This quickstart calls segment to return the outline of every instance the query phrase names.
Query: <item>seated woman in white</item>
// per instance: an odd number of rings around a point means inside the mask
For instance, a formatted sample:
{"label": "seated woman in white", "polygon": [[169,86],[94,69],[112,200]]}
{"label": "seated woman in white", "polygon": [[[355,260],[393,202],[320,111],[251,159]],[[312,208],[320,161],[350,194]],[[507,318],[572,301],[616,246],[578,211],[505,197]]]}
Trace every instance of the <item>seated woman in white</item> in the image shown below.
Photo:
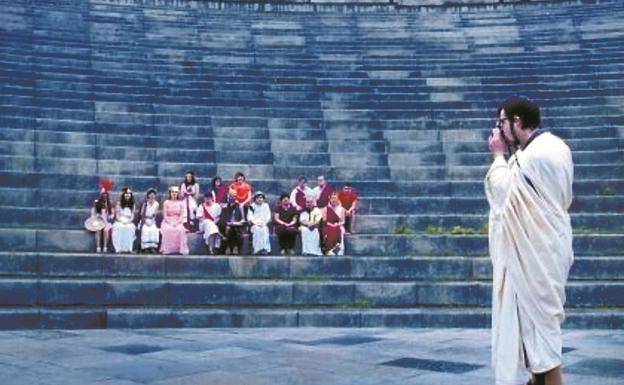
{"label": "seated woman in white", "polygon": [[154,254],[158,253],[160,233],[156,220],[160,206],[156,198],[156,189],[149,189],[146,194],[146,198],[141,207],[140,213],[140,222],[139,222],[141,241],[141,251],[145,253]]}
{"label": "seated woman in white", "polygon": [[112,242],[116,253],[132,253],[134,244],[136,228],[133,222],[135,213],[133,193],[129,187],[123,187],[121,194],[120,199],[116,207],[115,217],[116,221],[113,225],[112,232]]}
{"label": "seated woman in white", "polygon": [[299,229],[301,233],[302,249],[302,255],[323,255],[320,246],[320,242],[319,225],[323,218],[323,215],[320,209],[316,205],[316,201],[312,198],[308,198],[306,201],[306,209],[300,214],[299,219],[301,225]]}
{"label": "seated woman in white", "polygon": [[271,219],[271,211],[269,205],[265,202],[266,198],[264,194],[259,191],[254,196],[254,203],[251,204],[248,212],[247,219],[251,226],[251,231],[253,242],[253,254],[267,254],[271,252],[270,237],[270,233],[268,225]]}
{"label": "seated woman in white", "polygon": [[199,228],[200,232],[203,232],[203,237],[209,254],[214,255],[220,249],[222,236],[217,225],[220,219],[222,209],[220,205],[214,202],[213,195],[209,193],[204,195],[203,203],[197,208],[197,218],[199,222]]}

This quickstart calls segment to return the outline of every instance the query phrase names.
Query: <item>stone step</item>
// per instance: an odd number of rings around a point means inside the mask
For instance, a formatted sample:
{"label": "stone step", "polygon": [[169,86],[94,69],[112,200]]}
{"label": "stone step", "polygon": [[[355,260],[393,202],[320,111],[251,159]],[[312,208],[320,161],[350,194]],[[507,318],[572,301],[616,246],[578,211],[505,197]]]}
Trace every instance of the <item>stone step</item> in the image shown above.
{"label": "stone step", "polygon": [[[212,149],[214,145],[213,139],[205,137],[180,137],[187,134],[184,130],[179,128],[169,130],[166,135],[155,135],[151,132],[145,135],[133,134],[115,134],[111,133],[103,134],[89,132],[87,128],[81,126],[76,128],[85,132],[54,130],[0,128],[0,140],[8,142],[35,142],[39,145],[57,145],[113,147],[154,148],[160,147],[164,148],[179,147],[182,151],[186,149]],[[54,123],[64,127],[78,122],[75,121],[58,121]]]}
{"label": "stone step", "polygon": [[[419,212],[415,214],[360,214],[357,219],[357,234],[396,234],[400,232],[409,232],[435,234],[440,233],[446,234],[467,232],[483,234],[487,233],[487,212],[485,209],[481,214],[474,214],[458,213],[451,211],[446,214],[424,214]],[[595,212],[571,213],[572,226],[575,233],[585,233],[589,232],[598,233],[619,233],[624,232],[624,215],[616,212],[599,213]]]}
{"label": "stone step", "polygon": [[0,148],[4,154],[11,156],[28,156],[44,158],[66,158],[90,160],[121,160],[151,162],[156,163],[161,161],[166,162],[187,161],[193,163],[205,162],[206,163],[215,163],[215,151],[211,149],[187,149],[183,148],[177,149],[122,146],[103,146],[72,144],[65,144],[13,141],[0,141]]}
{"label": "stone step", "polygon": [[[217,145],[224,150],[229,146],[234,148],[238,143],[243,146],[235,153],[222,152],[216,155],[209,143],[207,149],[196,148],[206,145],[203,140],[189,148],[171,149],[157,148],[145,148],[126,146],[102,146],[78,144],[61,144],[44,142],[0,140],[0,148],[5,155],[12,156],[51,158],[109,159],[114,160],[125,159],[133,161],[174,161],[185,160],[192,163],[202,162],[214,163],[216,158],[218,162],[229,163],[272,163],[272,157],[277,156],[283,159],[282,154],[271,155],[267,150],[263,153],[245,153],[246,140],[241,143],[238,139],[229,139]],[[386,165],[401,167],[406,164],[417,165],[439,165],[445,163],[449,165],[483,165],[491,162],[491,155],[486,152],[472,152],[466,153],[445,151],[444,144],[425,142],[421,147],[428,152],[416,153],[392,152],[388,155],[381,153],[357,153],[350,144],[334,141],[329,144],[335,153],[320,152],[300,154],[301,159],[295,162],[305,166],[308,156],[311,164],[318,163],[315,159],[326,159],[320,164],[327,164],[327,158],[331,158],[331,163],[336,165],[360,163],[373,166]],[[623,161],[624,151],[620,149],[607,149],[599,154],[594,151],[573,151],[575,164],[586,164],[617,163]],[[266,147],[267,142],[253,142],[249,146],[259,148]],[[276,143],[276,148],[283,148],[284,144]],[[293,155],[285,154],[288,159],[293,159]],[[240,161],[232,160],[240,154]],[[286,159],[277,163],[289,163]],[[360,159],[355,159],[356,153]]]}
{"label": "stone step", "polygon": [[[71,189],[90,196],[98,185],[100,177],[108,177],[115,181],[117,186],[131,186],[137,191],[144,191],[151,187],[155,187],[161,191],[166,191],[169,185],[179,182],[181,176],[169,177],[157,177],[106,175],[75,175],[11,172],[0,172],[0,178],[3,188],[12,189],[26,188],[43,190],[42,193],[52,193],[56,190]],[[407,181],[403,179],[391,181],[368,181],[354,180],[350,181],[364,198],[379,196],[387,196],[391,194],[396,197],[475,197],[484,195],[483,178],[462,181],[424,180]],[[624,189],[624,179],[582,179],[578,178],[573,185],[574,194],[580,196],[600,196],[609,197],[621,194]],[[274,191],[291,191],[295,183],[295,179],[261,179],[253,178],[252,185],[256,188],[270,193]],[[330,179],[331,184],[338,187],[349,181],[345,180]],[[18,191],[4,191],[4,193],[14,196],[22,194]],[[229,180],[234,174],[220,174],[225,180]],[[213,174],[207,176],[199,175],[200,180]],[[58,191],[62,197],[64,191]],[[207,184],[207,179],[200,183]],[[307,175],[311,179],[314,175]],[[12,198],[8,198],[11,203]]]}
{"label": "stone step", "polygon": [[[290,167],[248,163],[249,158],[258,160],[254,154],[247,157],[231,155],[231,164],[225,163],[184,162],[178,161],[150,161],[107,159],[65,158],[1,155],[0,160],[0,170],[6,172],[33,173],[37,172],[46,173],[59,172],[63,174],[84,175],[105,174],[143,176],[169,176],[182,175],[189,169],[195,170],[198,175],[231,175],[240,170],[251,177],[261,179],[295,179],[300,175],[315,175],[326,174],[330,179],[349,180],[387,180],[391,178],[398,179],[409,178],[415,180],[476,179],[484,176],[489,168],[485,165],[475,166],[454,165],[444,166],[420,166],[408,167],[391,165],[390,169],[385,166],[370,166],[361,162],[349,164],[348,159],[356,160],[355,156],[344,156],[335,160],[347,160],[347,164],[337,164],[331,168],[324,166],[302,166]],[[600,164],[580,164],[575,166],[575,177],[586,178],[592,177],[607,178],[613,175],[624,175],[624,165],[619,162]],[[271,160],[267,155],[263,158],[261,154],[256,156],[268,164]],[[229,158],[219,158],[225,160]]]}
{"label": "stone step", "polygon": [[[485,176],[490,166],[483,165],[475,166],[454,165],[444,166],[417,166],[409,167],[392,165],[390,169],[393,179],[432,180],[442,180],[446,179],[457,180],[473,180]],[[624,166],[621,162],[613,164],[583,164],[575,165],[575,177],[580,178],[588,178],[592,177],[599,178],[608,178],[613,175],[624,175]]]}
{"label": "stone step", "polygon": [[[0,295],[0,306],[170,306],[274,306],[278,307],[309,306],[337,306],[394,307],[403,308],[417,306],[472,306],[485,307],[490,305],[492,288],[490,283],[474,281],[448,282],[389,282],[345,281],[336,282],[243,280],[171,279],[90,279],[78,278],[63,279],[1,278],[0,283],[3,292],[11,295]],[[579,282],[571,281],[566,284],[567,307],[585,307],[624,308],[624,283],[600,281]]]}
{"label": "stone step", "polygon": [[[487,257],[394,257],[342,256],[320,257],[284,256],[174,256],[152,255],[80,254],[40,252],[36,253],[20,252],[1,252],[0,257],[0,276],[15,278],[107,278],[111,279],[128,278],[182,279],[285,280],[316,282],[342,281],[391,282],[416,281],[490,281],[492,277],[491,260]],[[624,280],[624,256],[592,257],[576,256],[569,275],[570,282],[598,280],[620,282]]]}
{"label": "stone step", "polygon": [[[443,142],[437,140],[425,141],[415,141],[404,140],[400,141],[388,141],[387,148],[388,153],[419,153],[424,151],[438,153],[442,152],[447,153],[482,153],[487,150],[487,141]],[[618,138],[593,138],[589,139],[569,139],[565,140],[573,152],[578,151],[586,151],[615,150],[620,149],[621,144]]]}
{"label": "stone step", "polygon": [[[58,125],[59,129],[51,126],[47,131],[44,127],[20,128],[8,128],[7,117],[2,118],[5,123],[0,129],[0,140],[30,142],[35,140],[39,143],[61,143],[88,145],[107,144],[114,146],[137,145],[152,147],[170,145],[177,139],[181,147],[186,148],[190,146],[206,148],[211,145],[212,135],[202,134],[198,136],[197,130],[201,130],[203,126],[189,126],[181,127],[169,125],[157,125],[155,129],[148,125],[143,132],[129,135],[130,129],[120,133],[98,133],[98,131],[104,132],[112,127],[98,123],[93,127],[93,122],[69,120],[56,121],[37,118],[37,124]],[[461,152],[472,151],[483,151],[483,144],[489,134],[489,129],[449,130],[415,129],[407,131],[403,130],[380,130],[371,127],[371,121],[362,122],[362,127],[354,126],[354,122],[345,122],[338,128],[329,127],[324,131],[331,134],[328,138],[328,142],[342,142],[346,139],[355,139],[347,134],[351,129],[363,134],[356,142],[371,141],[383,143],[381,132],[389,140],[389,152],[420,151],[423,147],[436,146],[442,141],[446,150],[452,150]],[[601,136],[594,136],[581,139],[568,139],[564,136],[573,148],[582,146],[585,141],[591,147],[607,147],[614,142],[606,138],[617,135],[615,131]],[[288,137],[284,134],[275,137],[271,134],[274,140],[296,141],[309,132],[317,133],[324,130],[296,130],[297,134],[293,137]],[[581,133],[586,129],[579,128],[568,131]],[[323,140],[311,140],[305,143],[323,143]],[[74,131],[66,131],[73,125],[77,125]],[[278,132],[290,132],[287,128]],[[402,139],[394,140],[395,135]],[[178,135],[185,135],[181,139]]]}
{"label": "stone step", "polygon": [[[53,193],[57,190],[71,189],[87,194],[81,196],[88,196],[98,189],[100,178],[108,177],[115,182],[117,187],[122,186],[132,186],[135,191],[145,191],[152,186],[162,192],[166,191],[170,185],[181,183],[182,174],[173,176],[163,176],[155,177],[119,175],[73,175],[38,173],[4,172],[0,171],[0,179],[3,183],[1,188],[34,188],[48,191],[40,191]],[[347,180],[329,179],[329,182],[338,187],[349,181],[364,196],[376,194],[386,194],[394,189],[393,183],[389,181],[377,180]],[[265,191],[270,194],[275,191],[291,191],[296,183],[296,177],[290,178],[276,178],[262,179],[254,177],[251,181],[254,189]],[[198,175],[203,186],[207,188],[210,179],[214,174]],[[233,173],[219,174],[226,182],[233,179]],[[310,179],[317,174],[307,175]],[[323,167],[324,174],[329,170]],[[66,199],[59,202],[67,202]],[[243,167],[238,168],[244,171]],[[87,202],[91,201],[90,197]]]}
{"label": "stone step", "polygon": [[[572,152],[573,159],[575,166],[586,164],[617,164],[624,161],[624,149],[611,149],[613,150],[591,151],[576,151]],[[481,165],[490,163],[492,160],[492,154],[484,152],[482,153],[471,153],[467,154],[455,153],[445,153],[445,162],[450,165]],[[393,154],[393,163],[403,164],[411,162],[410,154]]]}
{"label": "stone step", "polygon": [[[436,212],[423,214],[421,210],[418,215],[396,215],[400,210],[391,211],[391,214],[362,214],[358,217],[356,230],[358,234],[399,234],[403,232],[433,234],[487,234],[487,207],[478,210],[447,210],[441,213]],[[28,201],[24,198],[17,197],[16,200],[24,200],[25,206],[19,207],[0,205],[0,213],[2,217],[0,221],[0,226],[19,228],[23,227],[30,228],[34,227],[42,229],[78,229],[89,215],[90,206],[89,202],[94,198],[95,194],[84,194],[80,201],[68,202],[68,207],[72,205],[79,207],[74,208],[49,208],[46,203],[52,204],[55,200],[50,199],[46,196],[37,195],[36,200]],[[618,213],[613,213],[609,210],[605,213],[588,211],[580,214],[572,213],[572,223],[575,233],[579,234],[594,233],[606,234],[613,233],[621,233],[624,228],[624,217]],[[279,196],[271,193],[268,197],[271,207],[276,206]],[[138,192],[135,199],[142,201],[142,192]],[[377,210],[362,210],[364,213]]]}
{"label": "stone step", "polygon": [[[484,198],[449,198],[431,197],[429,198],[370,198],[362,199],[359,205],[360,219],[364,220],[358,233],[394,233],[398,227],[408,227],[414,231],[424,231],[430,226],[449,229],[455,226],[474,225],[465,227],[478,232],[483,230],[485,221],[484,217],[490,208]],[[81,225],[89,212],[92,200],[97,196],[95,192],[79,194],[74,197],[57,199],[40,192],[23,193],[13,191],[13,196],[0,198],[0,225],[18,227],[25,225],[30,228],[33,223],[38,227],[72,228]],[[580,214],[584,215],[579,225],[579,231],[612,231],[624,225],[618,213],[622,212],[622,195],[612,197],[577,197],[570,211],[573,215]],[[271,207],[275,206],[281,191],[266,192]],[[142,191],[135,191],[137,203],[143,200]],[[41,218],[41,211],[47,212],[48,217]],[[201,185],[204,191],[208,191],[209,185]],[[113,194],[114,199],[117,200],[117,194]],[[600,226],[600,220],[606,221]],[[469,215],[473,217],[461,219]],[[367,214],[374,217],[367,218]]]}
{"label": "stone step", "polygon": [[[422,180],[407,180],[404,178],[399,178],[394,181],[395,187],[393,191],[399,196],[475,196],[484,194],[483,178],[477,178],[470,180],[458,181]],[[601,179],[587,178],[578,178],[578,175],[573,183],[573,190],[576,195],[594,195],[607,196],[616,194],[624,190],[624,179],[615,179],[605,178]]]}
{"label": "stone step", "polygon": [[[481,235],[437,235],[419,234],[405,235],[383,234],[363,234],[357,235],[345,236],[345,254],[350,255],[464,255],[468,256],[487,255],[487,236]],[[4,245],[4,251],[39,251],[62,252],[89,252],[95,250],[93,235],[84,230],[7,228],[0,226],[0,244]],[[602,256],[619,255],[624,247],[624,236],[620,234],[611,234],[591,233],[589,234],[576,234],[573,243],[575,253],[581,255],[594,256],[598,255]],[[189,234],[189,247],[191,254],[203,254],[205,250],[203,239],[197,234]],[[275,236],[271,235],[272,250],[278,250]],[[243,242],[243,254],[247,254],[249,246],[247,242]]]}
{"label": "stone step", "polygon": [[[391,308],[381,308],[367,309],[361,307],[351,308],[310,307],[302,309],[248,308],[206,308],[196,307],[176,308],[152,307],[140,309],[119,307],[115,308],[90,307],[65,309],[40,307],[36,308],[22,307],[0,308],[0,329],[45,329],[182,328],[296,327],[393,327],[408,328],[437,327],[488,328],[491,324],[489,308],[439,308],[429,306],[409,309]],[[616,309],[568,309],[564,328],[583,329],[619,329],[624,321],[624,313]]]}
{"label": "stone step", "polygon": [[[159,176],[171,177],[182,175],[189,169],[195,170],[200,175],[215,175],[217,170],[228,167],[223,164],[216,165],[212,163],[171,162],[161,161],[157,162],[149,161],[106,159],[54,158],[11,156],[0,156],[0,171],[16,171],[26,173],[38,172],[45,173],[59,172],[68,176],[77,175],[114,175],[140,177]],[[258,173],[259,177],[265,177],[269,174]],[[261,169],[261,165],[255,165],[253,169]],[[234,171],[227,175],[233,175]]]}

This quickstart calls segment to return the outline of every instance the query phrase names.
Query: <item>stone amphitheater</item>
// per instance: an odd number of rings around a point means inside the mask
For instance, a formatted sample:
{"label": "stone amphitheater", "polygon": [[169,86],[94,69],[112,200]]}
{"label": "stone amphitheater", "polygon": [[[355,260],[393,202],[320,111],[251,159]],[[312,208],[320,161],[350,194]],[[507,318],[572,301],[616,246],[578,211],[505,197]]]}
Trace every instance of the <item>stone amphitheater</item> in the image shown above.
{"label": "stone amphitheater", "polygon": [[[485,139],[494,123],[497,105],[510,94],[528,95],[543,107],[543,127],[564,138],[573,150],[575,165],[574,201],[571,209],[576,257],[567,289],[567,328],[622,328],[624,319],[624,32],[624,5],[621,1],[511,2],[469,0],[346,2],[239,2],[120,0],[0,0],[0,328],[286,327],[297,326],[390,327],[488,327],[490,322],[491,272],[485,227],[487,211],[482,182],[490,161]],[[291,189],[298,175],[327,175],[334,186],[351,181],[362,197],[359,232],[348,238],[344,257],[264,256],[201,256],[201,240],[193,238],[191,256],[95,255],[92,237],[82,227],[102,176],[141,191],[154,186],[163,192],[189,169],[196,170],[203,188],[214,174],[229,179],[238,170],[245,172],[255,188],[275,195]]]}

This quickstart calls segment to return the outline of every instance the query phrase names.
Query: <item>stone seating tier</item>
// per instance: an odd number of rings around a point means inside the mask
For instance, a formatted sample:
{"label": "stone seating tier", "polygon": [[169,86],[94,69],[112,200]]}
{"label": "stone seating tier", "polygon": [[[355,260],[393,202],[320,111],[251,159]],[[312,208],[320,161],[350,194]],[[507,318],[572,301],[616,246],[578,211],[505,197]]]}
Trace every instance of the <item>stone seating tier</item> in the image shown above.
{"label": "stone seating tier", "polygon": [[[571,209],[576,259],[567,289],[568,327],[622,328],[624,317],[624,213],[624,84],[623,3],[613,0],[590,4],[568,2],[481,6],[492,1],[462,0],[463,8],[424,5],[420,0],[395,0],[393,5],[259,4],[109,1],[0,1],[0,247],[0,328],[209,327],[302,326],[488,327],[492,274],[487,249],[487,210],[482,181],[491,158],[484,143],[495,120],[496,106],[511,93],[527,94],[543,108],[543,127],[562,137],[572,147],[575,164],[574,200]],[[291,189],[297,176],[325,174],[337,187],[350,181],[363,196],[357,234],[347,236],[345,257],[265,256],[205,256],[200,235],[190,235],[191,257],[94,254],[93,236],[81,229],[102,176],[116,181],[115,197],[123,185],[132,186],[139,198],[148,187],[156,187],[162,195],[170,184],[178,184],[187,169],[197,171],[203,191],[216,173],[228,181],[239,169],[274,202],[278,194]]]}

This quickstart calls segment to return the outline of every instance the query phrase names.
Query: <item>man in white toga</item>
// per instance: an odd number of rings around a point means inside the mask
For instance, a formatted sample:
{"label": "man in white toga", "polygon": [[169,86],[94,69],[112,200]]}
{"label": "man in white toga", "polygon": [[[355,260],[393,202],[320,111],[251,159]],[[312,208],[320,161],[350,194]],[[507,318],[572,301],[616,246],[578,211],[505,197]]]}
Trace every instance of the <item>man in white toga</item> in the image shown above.
{"label": "man in white toga", "polygon": [[[497,385],[526,384],[528,372],[532,373],[528,384],[562,384],[562,336],[560,326],[564,319],[565,286],[573,260],[572,231],[568,212],[572,199],[573,165],[570,149],[560,138],[539,128],[541,121],[539,107],[532,101],[523,97],[509,97],[499,109],[498,122],[489,139],[489,148],[495,158],[485,178],[485,190],[490,207],[489,224],[489,250],[493,267],[492,323],[492,361]],[[504,153],[511,153],[509,160],[505,160]]]}

